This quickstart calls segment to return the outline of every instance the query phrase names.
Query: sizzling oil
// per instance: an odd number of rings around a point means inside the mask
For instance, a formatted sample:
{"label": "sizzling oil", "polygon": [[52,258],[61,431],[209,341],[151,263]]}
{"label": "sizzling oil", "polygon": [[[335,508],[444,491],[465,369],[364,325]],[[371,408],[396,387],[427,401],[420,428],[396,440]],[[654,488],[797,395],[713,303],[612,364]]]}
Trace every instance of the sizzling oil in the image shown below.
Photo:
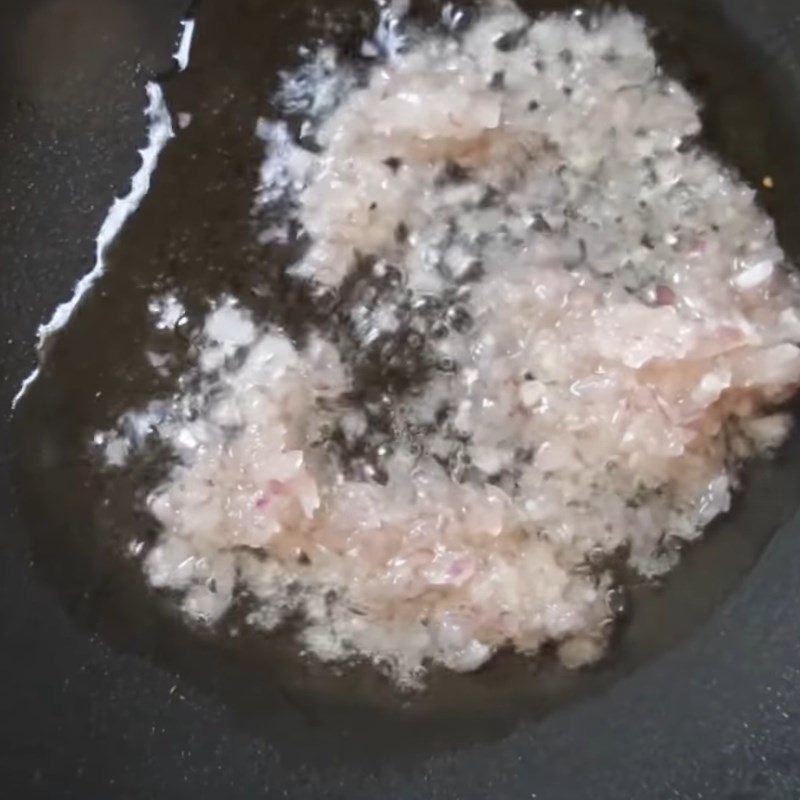
{"label": "sizzling oil", "polygon": [[[21,407],[17,418],[20,495],[27,513],[37,563],[80,623],[103,634],[115,647],[150,657],[214,692],[258,726],[288,696],[310,714],[358,728],[360,719],[379,714],[387,729],[412,728],[421,718],[440,729],[442,737],[466,739],[487,735],[486,720],[494,720],[499,731],[520,717],[535,715],[607,685],[694,632],[744,576],[775,529],[796,509],[792,491],[800,475],[800,441],[793,439],[775,462],[754,467],[733,513],[686,554],[679,569],[659,587],[634,587],[631,617],[607,661],[591,672],[575,674],[508,656],[473,676],[434,675],[427,693],[403,698],[368,669],[349,668],[339,673],[299,659],[287,637],[272,638],[244,632],[232,638],[189,631],[166,602],[149,592],[137,563],[126,554],[130,538],[157,534],[143,507],[143,495],[164,476],[168,463],[156,456],[112,476],[99,470],[86,449],[94,431],[109,426],[123,411],[173,388],[144,358],[153,333],[146,302],[154,294],[180,287],[191,315],[198,316],[206,299],[230,292],[261,318],[282,324],[297,337],[309,326],[312,305],[301,285],[284,279],[283,268],[296,254],[275,249],[267,253],[257,244],[251,210],[262,146],[253,135],[257,118],[265,113],[277,68],[296,62],[296,46],[335,25],[339,40],[358,42],[373,22],[352,12],[367,4],[339,3],[334,11],[310,13],[308,2],[276,11],[268,2],[223,3],[219,0],[201,6],[192,69],[164,83],[172,113],[190,113],[193,121],[164,152],[149,195],[108,252],[108,273],[48,349],[42,374]],[[704,120],[708,144],[756,185],[767,175],[777,176],[775,191],[765,191],[762,199],[779,224],[783,246],[794,256],[800,251],[800,233],[791,226],[791,199],[800,187],[800,170],[792,155],[791,134],[781,124],[780,108],[765,87],[756,59],[742,58],[738,39],[712,11],[700,12],[690,0],[670,2],[630,2],[631,11],[643,13],[659,32],[654,41],[665,66],[706,101]],[[571,6],[552,2],[526,5],[532,13]],[[176,359],[186,358],[194,343],[180,340],[174,345]],[[418,14],[434,16],[429,4],[419,4]]]}

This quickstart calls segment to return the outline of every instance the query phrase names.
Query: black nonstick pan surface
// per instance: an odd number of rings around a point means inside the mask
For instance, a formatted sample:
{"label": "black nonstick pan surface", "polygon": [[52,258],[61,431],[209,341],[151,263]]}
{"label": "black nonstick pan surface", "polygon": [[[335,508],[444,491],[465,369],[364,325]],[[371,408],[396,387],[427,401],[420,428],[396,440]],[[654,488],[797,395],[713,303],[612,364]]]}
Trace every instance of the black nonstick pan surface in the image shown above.
{"label": "black nonstick pan surface", "polygon": [[[91,431],[159,388],[140,361],[147,335],[146,301],[154,289],[180,288],[199,299],[229,290],[262,312],[303,316],[303,297],[274,282],[274,258],[255,247],[250,207],[262,150],[253,133],[258,116],[267,114],[277,69],[293,64],[297,47],[337,21],[343,45],[358,39],[369,3],[259,0],[204,0],[189,9],[184,0],[9,0],[0,4],[0,350],[2,356],[0,470],[0,797],[86,800],[303,798],[347,800],[385,798],[610,800],[672,798],[779,799],[800,795],[800,434],[772,462],[755,465],[735,509],[660,587],[635,587],[631,612],[610,657],[600,667],[577,675],[507,657],[473,677],[434,675],[427,693],[404,697],[367,669],[327,670],[298,659],[290,642],[247,635],[234,640],[188,631],[163,602],[147,593],[135,564],[120,557],[121,543],[147,522],[136,512],[136,491],[158,464],[113,479],[94,470],[82,446]],[[652,25],[663,64],[704,99],[707,141],[756,186],[771,175],[776,187],[760,198],[778,221],[782,245],[800,259],[800,10],[792,0],[630,0]],[[59,335],[50,340],[41,374],[12,415],[10,401],[34,365],[35,332],[94,262],[94,239],[113,198],[126,192],[145,138],[145,82],[158,79],[172,111],[192,114],[192,124],[165,148],[149,194],[108,252],[108,271]],[[178,72],[172,56],[186,14],[198,24],[189,70]],[[523,4],[534,12],[569,6],[550,0]]]}

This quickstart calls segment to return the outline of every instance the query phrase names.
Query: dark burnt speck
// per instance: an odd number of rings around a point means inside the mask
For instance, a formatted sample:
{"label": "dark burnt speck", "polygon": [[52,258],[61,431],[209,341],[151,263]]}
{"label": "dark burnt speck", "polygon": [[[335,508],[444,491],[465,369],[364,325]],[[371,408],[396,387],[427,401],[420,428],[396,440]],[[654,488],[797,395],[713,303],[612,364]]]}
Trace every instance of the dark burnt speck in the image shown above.
{"label": "dark burnt speck", "polygon": [[681,138],[676,149],[680,154],[686,154],[699,145],[699,136],[695,135],[688,135]]}
{"label": "dark burnt speck", "polygon": [[512,52],[520,47],[526,37],[527,31],[527,27],[522,27],[505,33],[500,36],[494,41],[494,45],[497,50],[501,52]]}
{"label": "dark burnt speck", "polygon": [[471,175],[470,170],[454,160],[448,160],[445,164],[437,180],[440,185],[453,184],[459,184],[464,183],[470,179]]}
{"label": "dark burnt speck", "polygon": [[533,222],[531,226],[534,231],[541,233],[551,233],[552,229],[550,225],[541,213],[536,213],[534,216]]}
{"label": "dark burnt speck", "polygon": [[403,165],[403,160],[397,157],[389,157],[382,162],[388,168],[394,173],[397,173]]}
{"label": "dark burnt speck", "polygon": [[490,185],[486,186],[485,190],[478,204],[479,208],[484,209],[496,207],[502,201],[502,195],[499,190]]}
{"label": "dark burnt speck", "polygon": [[436,424],[441,426],[446,422],[452,413],[452,407],[447,404],[442,404],[437,410],[434,417]]}
{"label": "dark burnt speck", "polygon": [[505,71],[496,71],[492,76],[489,83],[489,88],[493,90],[498,91],[505,89]]}
{"label": "dark burnt speck", "polygon": [[567,270],[573,270],[585,263],[587,256],[587,246],[584,239],[579,239],[576,252],[565,259],[564,265]]}
{"label": "dark burnt speck", "polygon": [[442,322],[438,322],[433,325],[430,332],[431,337],[435,340],[440,340],[445,338],[450,334],[450,330],[446,323]]}
{"label": "dark burnt speck", "polygon": [[460,283],[471,283],[479,281],[485,274],[485,271],[482,260],[474,259],[460,277]]}
{"label": "dark burnt speck", "polygon": [[465,333],[471,329],[474,323],[473,319],[469,312],[462,306],[456,306],[448,313],[448,318],[454,330],[459,333]]}
{"label": "dark burnt speck", "polygon": [[446,357],[439,360],[436,366],[438,370],[447,374],[454,374],[457,370],[457,364],[452,358]]}

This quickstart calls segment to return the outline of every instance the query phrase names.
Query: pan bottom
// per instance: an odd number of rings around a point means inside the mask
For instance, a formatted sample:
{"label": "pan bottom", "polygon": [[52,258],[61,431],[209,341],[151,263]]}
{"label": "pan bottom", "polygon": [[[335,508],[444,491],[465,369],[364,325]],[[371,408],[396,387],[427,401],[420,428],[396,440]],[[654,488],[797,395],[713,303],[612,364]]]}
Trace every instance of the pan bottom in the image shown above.
{"label": "pan bottom", "polygon": [[[193,124],[164,153],[150,193],[110,250],[107,274],[48,350],[41,375],[21,405],[16,421],[19,493],[38,566],[79,624],[98,632],[116,648],[154,660],[222,698],[248,726],[302,736],[308,724],[330,721],[349,733],[341,741],[368,745],[412,739],[425,724],[425,746],[500,736],[520,720],[536,717],[608,686],[694,633],[747,574],[775,530],[796,510],[795,489],[800,479],[800,439],[794,437],[774,462],[753,465],[732,515],[713,527],[706,540],[688,551],[680,568],[661,585],[635,587],[630,617],[605,663],[582,673],[569,673],[548,662],[502,656],[477,675],[461,676],[434,672],[426,693],[404,696],[365,666],[336,671],[299,659],[289,637],[268,637],[246,632],[229,639],[187,629],[168,604],[149,593],[137,565],[124,552],[133,534],[155,534],[142,510],[142,488],[158,480],[166,464],[152,459],[113,479],[97,469],[86,448],[93,432],[106,426],[128,407],[168,388],[143,359],[149,334],[146,304],[154,289],[182,288],[197,311],[206,298],[230,292],[269,314],[269,303],[295,304],[301,316],[303,299],[284,286],[268,300],[253,295],[252,286],[270,280],[270,269],[253,240],[249,214],[261,153],[252,131],[266,104],[272,77],[319,22],[302,3],[280,15],[265,1],[232,15],[224,2],[210,0],[199,8],[195,59],[206,68],[169,77],[164,87],[171,110],[191,114]],[[782,123],[781,107],[758,59],[741,57],[749,49],[712,9],[698,13],[694,2],[632,2],[631,9],[645,14],[659,32],[655,43],[665,66],[704,98],[707,143],[755,184],[766,174],[778,176],[776,188],[761,198],[778,222],[784,248],[799,253],[800,233],[792,224],[793,203],[800,187],[800,170],[794,160],[798,135]],[[353,20],[351,3],[340,3],[335,15]],[[264,31],[273,31],[274,44],[265,43]]]}

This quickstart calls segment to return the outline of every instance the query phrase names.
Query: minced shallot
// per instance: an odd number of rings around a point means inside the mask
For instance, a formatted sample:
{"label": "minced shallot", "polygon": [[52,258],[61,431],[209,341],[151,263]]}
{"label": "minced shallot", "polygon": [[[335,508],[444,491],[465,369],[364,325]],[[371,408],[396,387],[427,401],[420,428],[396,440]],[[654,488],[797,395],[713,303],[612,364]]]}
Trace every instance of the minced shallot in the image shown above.
{"label": "minced shallot", "polygon": [[[473,671],[504,647],[531,655],[551,645],[568,667],[591,663],[603,654],[612,625],[613,557],[650,578],[673,568],[680,548],[729,507],[743,460],[778,446],[789,432],[789,417],[775,410],[794,393],[800,380],[800,287],[752,188],[694,142],[701,129],[696,101],[659,68],[642,21],[626,12],[530,19],[508,2],[495,2],[469,24],[425,32],[383,17],[384,40],[365,45],[361,76],[331,48],[320,50],[283,91],[306,116],[299,138],[285,122],[262,120],[258,132],[267,149],[258,203],[278,206],[308,244],[290,273],[325,297],[349,295],[338,311],[345,338],[320,329],[297,343],[277,325],[259,322],[232,297],[217,299],[205,322],[193,389],[140,411],[179,461],[147,502],[162,531],[142,562],[151,585],[177,593],[186,615],[205,624],[219,623],[236,607],[246,607],[248,623],[269,630],[292,618],[305,651],[325,661],[370,658],[406,685],[418,684],[428,664]],[[387,384],[360,394],[358,359],[368,355]],[[115,464],[127,450],[119,438],[134,427],[129,416],[110,437]],[[262,241],[284,242],[295,233],[273,221]],[[180,316],[175,298],[154,305],[170,325]],[[408,386],[394,378],[412,371]]]}

